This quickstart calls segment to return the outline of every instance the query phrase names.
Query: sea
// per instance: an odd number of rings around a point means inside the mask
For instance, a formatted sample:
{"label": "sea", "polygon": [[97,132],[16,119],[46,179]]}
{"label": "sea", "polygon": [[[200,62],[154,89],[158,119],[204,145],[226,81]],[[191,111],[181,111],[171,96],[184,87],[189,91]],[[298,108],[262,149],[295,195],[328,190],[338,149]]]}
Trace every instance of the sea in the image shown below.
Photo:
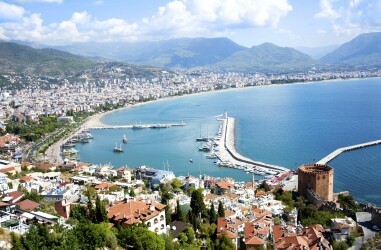
{"label": "sea", "polygon": [[[158,123],[186,123],[186,126],[155,129],[113,129],[91,130],[94,137],[89,144],[77,144],[81,161],[97,164],[111,164],[118,167],[127,165],[131,168],[144,165],[159,169],[172,170],[177,176],[190,174],[195,176],[204,175],[219,177],[231,177],[239,181],[249,181],[252,177],[243,171],[214,165],[214,160],[205,158],[206,153],[197,150],[203,144],[195,141],[197,137],[214,137],[221,123],[215,117],[226,112],[230,116],[236,118],[235,143],[238,152],[252,159],[293,169],[303,164],[316,162],[338,148],[381,139],[381,79],[377,78],[318,82],[307,84],[273,85],[191,95],[178,98],[161,100],[112,113],[102,118],[102,122],[109,125],[145,124]],[[334,169],[334,192],[348,191],[359,201],[381,206],[381,146],[373,146],[344,153],[329,163]],[[124,149],[124,153],[116,153],[112,150],[116,144]],[[123,134],[128,138],[128,144],[122,144]]]}

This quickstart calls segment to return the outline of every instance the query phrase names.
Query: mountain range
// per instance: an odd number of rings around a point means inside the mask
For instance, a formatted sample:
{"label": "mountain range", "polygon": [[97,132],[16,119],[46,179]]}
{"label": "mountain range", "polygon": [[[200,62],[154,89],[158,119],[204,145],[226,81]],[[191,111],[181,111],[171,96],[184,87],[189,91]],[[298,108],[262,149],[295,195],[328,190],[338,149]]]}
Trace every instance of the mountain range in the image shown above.
{"label": "mountain range", "polygon": [[163,68],[178,69],[206,69],[218,71],[255,72],[264,72],[268,73],[298,71],[310,68],[315,65],[352,66],[381,66],[381,32],[363,34],[340,46],[331,46],[312,49],[304,47],[297,49],[285,47],[280,47],[270,43],[266,43],[249,48],[239,45],[227,38],[188,38],[159,41],[128,43],[81,43],[72,45],[50,48],[40,44],[23,43],[24,45],[8,42],[0,42],[0,71],[39,72],[39,73],[60,75],[75,74],[100,64],[99,60],[108,61],[115,61],[128,63],[136,65],[149,65]]}
{"label": "mountain range", "polygon": [[375,33],[368,33],[362,34],[353,39],[349,42],[345,43],[335,50],[321,58],[320,62],[324,64],[341,65],[347,65],[356,66],[360,65],[375,66],[381,66],[381,32],[377,32]]}

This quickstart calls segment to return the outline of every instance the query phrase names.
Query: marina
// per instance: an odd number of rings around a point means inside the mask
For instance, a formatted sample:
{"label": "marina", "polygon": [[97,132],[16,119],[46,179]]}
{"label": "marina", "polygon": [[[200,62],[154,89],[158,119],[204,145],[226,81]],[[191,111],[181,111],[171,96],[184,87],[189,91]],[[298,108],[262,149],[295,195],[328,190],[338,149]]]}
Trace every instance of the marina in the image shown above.
{"label": "marina", "polygon": [[200,147],[198,151],[211,152],[205,156],[209,159],[219,158],[215,165],[234,168],[246,171],[248,173],[253,173],[258,175],[262,175],[269,174],[273,175],[285,172],[290,171],[289,169],[284,167],[268,164],[261,162],[255,161],[244,156],[238,153],[235,147],[235,119],[231,117],[228,117],[226,112],[223,118],[219,117],[218,120],[223,122],[220,127],[216,138],[211,138],[209,142],[202,147]]}

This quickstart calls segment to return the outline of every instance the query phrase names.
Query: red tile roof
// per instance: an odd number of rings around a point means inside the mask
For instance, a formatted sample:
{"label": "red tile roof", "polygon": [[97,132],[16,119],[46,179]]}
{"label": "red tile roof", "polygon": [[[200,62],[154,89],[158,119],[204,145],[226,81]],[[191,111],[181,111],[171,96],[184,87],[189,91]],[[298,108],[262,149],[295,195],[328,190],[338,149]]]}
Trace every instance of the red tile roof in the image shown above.
{"label": "red tile roof", "polygon": [[108,209],[108,218],[114,221],[119,221],[125,224],[131,225],[137,223],[143,222],[152,218],[158,215],[165,207],[165,205],[158,203],[153,203],[151,204],[146,202],[132,201],[128,201],[127,203],[123,203],[117,204],[109,208]]}
{"label": "red tile roof", "polygon": [[32,201],[28,199],[21,201],[14,204],[20,207],[20,209],[28,211],[31,211],[35,209],[36,207],[40,206],[40,204],[36,202]]}

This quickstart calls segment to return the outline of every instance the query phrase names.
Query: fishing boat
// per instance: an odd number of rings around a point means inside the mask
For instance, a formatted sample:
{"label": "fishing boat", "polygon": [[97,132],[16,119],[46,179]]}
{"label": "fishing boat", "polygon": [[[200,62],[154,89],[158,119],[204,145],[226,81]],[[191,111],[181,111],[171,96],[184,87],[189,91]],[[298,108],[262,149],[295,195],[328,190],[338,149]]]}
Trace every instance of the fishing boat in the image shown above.
{"label": "fishing boat", "polygon": [[125,145],[127,142],[127,138],[125,134],[124,135],[122,141]]}
{"label": "fishing boat", "polygon": [[124,151],[121,146],[121,144],[118,148],[117,142],[113,150],[115,152],[119,152],[117,153],[122,152]]}

